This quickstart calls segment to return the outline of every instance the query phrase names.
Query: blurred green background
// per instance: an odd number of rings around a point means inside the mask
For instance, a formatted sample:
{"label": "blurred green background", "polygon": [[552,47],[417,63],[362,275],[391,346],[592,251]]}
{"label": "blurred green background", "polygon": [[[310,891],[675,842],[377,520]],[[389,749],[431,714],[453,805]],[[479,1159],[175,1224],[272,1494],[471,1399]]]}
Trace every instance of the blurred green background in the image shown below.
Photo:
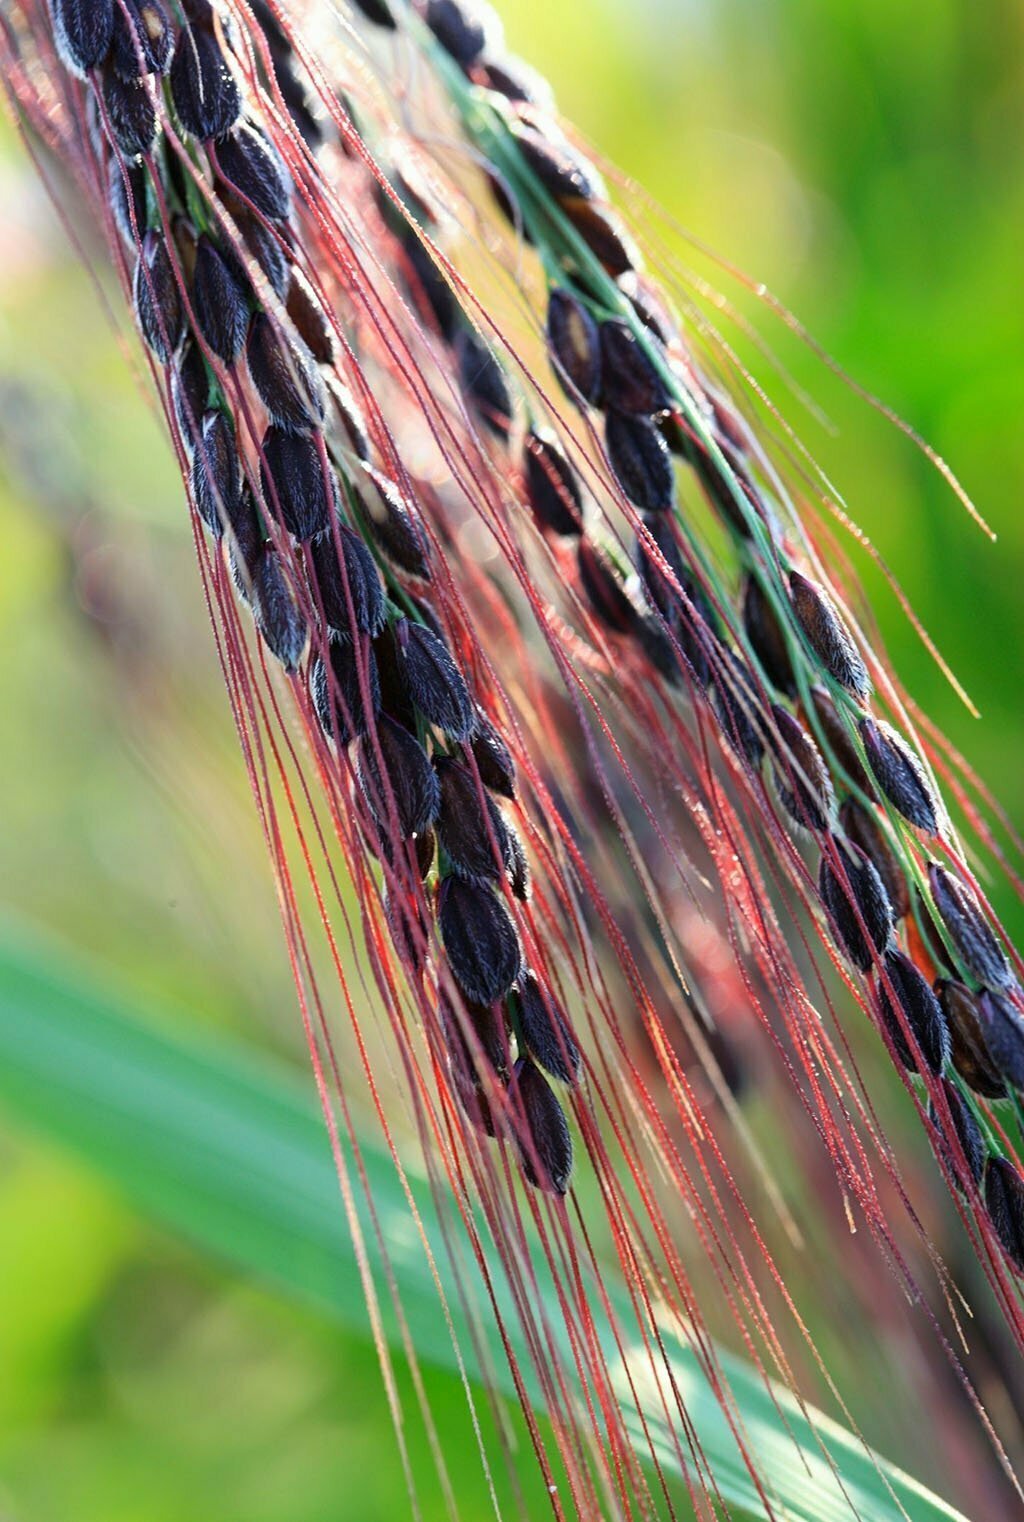
{"label": "blurred green background", "polygon": [[[865,558],[856,556],[900,675],[1024,828],[1020,754],[1024,560],[1024,12],[1016,0],[774,0],[504,1],[509,42],[551,77],[564,112],[687,226],[774,290],[855,377],[894,406],[952,463],[1000,538],[994,547],[979,534],[924,460],[790,341],[780,343],[788,365],[839,425],[834,438],[792,413],[984,714],[979,724],[964,713]],[[8,132],[0,161],[0,620],[3,624],[0,889],[5,905],[76,946],[145,1004],[240,1032],[301,1065],[303,1050],[270,881],[207,628],[176,468],[94,289],[58,230],[31,169]],[[405,1492],[372,1349],[200,1259],[137,1218],[90,1174],[0,1117],[0,1513],[29,1522],[173,1522],[194,1517],[370,1522],[405,1515]],[[466,1517],[487,1516],[486,1496],[467,1471]],[[434,1394],[439,1424],[459,1392],[439,1378]],[[999,903],[1018,931],[1024,920],[1006,895]]]}

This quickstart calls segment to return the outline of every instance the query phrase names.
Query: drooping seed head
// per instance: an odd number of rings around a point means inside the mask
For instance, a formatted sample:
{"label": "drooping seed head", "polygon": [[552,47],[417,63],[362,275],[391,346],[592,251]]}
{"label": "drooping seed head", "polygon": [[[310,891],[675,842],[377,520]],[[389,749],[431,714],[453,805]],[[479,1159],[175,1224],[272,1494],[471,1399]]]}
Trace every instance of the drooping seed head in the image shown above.
{"label": "drooping seed head", "polygon": [[528,502],[538,524],[554,533],[566,536],[579,537],[582,531],[582,497],[576,473],[557,444],[552,440],[530,430],[524,442],[524,461]]}
{"label": "drooping seed head", "polygon": [[456,875],[478,884],[501,880],[511,863],[510,832],[500,811],[468,768],[449,759],[441,758],[434,761],[440,781],[441,801],[436,833]]}
{"label": "drooping seed head", "polygon": [[944,1013],[929,983],[913,962],[899,949],[884,954],[876,988],[878,1010],[899,1059],[909,1072],[918,1072],[919,1065],[899,1019],[897,1003],[929,1069],[934,1074],[940,1073],[949,1055],[950,1041]]}
{"label": "drooping seed head", "polygon": [[291,194],[287,172],[280,158],[261,129],[245,121],[215,144],[212,151],[218,176],[257,212],[271,220],[285,219],[289,215]]}
{"label": "drooping seed head", "polygon": [[938,804],[930,783],[920,762],[900,735],[886,723],[865,717],[859,723],[859,729],[869,767],[882,793],[892,806],[915,827],[934,833],[938,828]]}
{"label": "drooping seed head", "polygon": [[547,336],[554,368],[571,399],[591,404],[598,403],[602,384],[600,342],[597,324],[581,301],[568,289],[556,288],[550,292],[547,317]]}
{"label": "drooping seed head", "polygon": [[299,340],[288,337],[266,312],[256,312],[251,319],[246,347],[246,355],[250,377],[276,428],[303,433],[323,425],[326,412],[326,393],[320,374],[311,354]]}
{"label": "drooping seed head", "polygon": [[789,579],[790,597],[795,616],[809,644],[825,669],[839,685],[861,700],[865,700],[871,692],[871,680],[850,632],[831,599],[822,587],[796,571],[791,571]]}
{"label": "drooping seed head", "polygon": [[503,370],[488,344],[472,328],[462,327],[456,334],[453,347],[459,373],[460,384],[477,417],[494,434],[502,440],[508,440],[514,410],[511,396]]}
{"label": "drooping seed head", "polygon": [[343,638],[350,638],[356,633],[367,633],[375,639],[384,626],[387,610],[386,598],[376,563],[360,536],[343,524],[336,528],[330,526],[310,543],[311,562],[325,621],[331,630]]}
{"label": "drooping seed head", "polygon": [[234,426],[229,415],[220,408],[207,410],[202,416],[201,436],[197,439],[191,465],[190,482],[197,511],[215,537],[220,537],[228,526],[235,523],[242,501],[242,481]]}
{"label": "drooping seed head", "polygon": [[[375,731],[360,741],[358,751],[358,770],[363,792],[374,818],[382,832],[390,833],[394,819],[400,838],[408,838],[431,828],[437,819],[440,803],[440,788],[436,772],[419,741],[409,731],[383,713],[377,720]],[[376,756],[378,748],[383,761],[383,772]]]}
{"label": "drooping seed head", "polygon": [[287,672],[293,673],[298,669],[308,641],[308,627],[291,591],[280,563],[280,557],[272,545],[266,544],[259,555],[253,573],[253,608],[258,628],[268,647]]}
{"label": "drooping seed head", "polygon": [[245,341],[249,318],[248,302],[249,292],[248,283],[233,258],[220,250],[211,238],[204,234],[197,240],[193,279],[192,305],[198,329],[208,345],[226,364],[233,364]]}
{"label": "drooping seed head", "polygon": [[538,1065],[556,1079],[567,1084],[573,1084],[578,1080],[581,1067],[581,1055],[562,1012],[550,990],[529,970],[519,984],[514,996],[513,1017],[521,1047],[525,1047]]}
{"label": "drooping seed head", "polygon": [[185,320],[180,291],[166,242],[162,235],[151,229],[146,233],[134,275],[133,294],[136,317],[142,336],[162,364],[167,364],[178,347],[184,334]]}
{"label": "drooping seed head", "polygon": [[185,25],[179,35],[170,69],[170,88],[175,109],[182,126],[187,133],[202,141],[226,136],[238,120],[241,110],[241,99],[238,87],[214,30],[206,25],[198,23]]}
{"label": "drooping seed head", "polygon": [[947,869],[936,862],[929,862],[928,867],[929,882],[935,906],[954,946],[965,966],[979,982],[1003,990],[1013,988],[1015,975],[1006,955],[989,925],[972,890]]}
{"label": "drooping seed head", "polygon": [[670,453],[660,432],[647,418],[631,416],[617,411],[609,411],[606,418],[605,441],[610,463],[626,499],[647,513],[670,512],[675,501],[675,477]]}
{"label": "drooping seed head", "polygon": [[906,877],[878,819],[859,804],[855,798],[847,798],[839,812],[839,821],[847,838],[860,848],[873,864],[884,885],[896,919],[900,920],[910,913],[910,891]]}
{"label": "drooping seed head", "polygon": [[300,541],[308,540],[326,530],[337,498],[337,485],[330,467],[325,467],[317,441],[318,436],[294,433],[273,425],[265,433],[262,444],[260,470],[264,497],[269,514],[283,524],[287,531]]}
{"label": "drooping seed head", "polygon": [[770,600],[756,577],[752,574],[747,576],[744,587],[742,612],[744,628],[752,649],[769,681],[776,689],[790,697],[795,697],[797,689],[789,647],[781,622]]}
{"label": "drooping seed head", "polygon": [[608,319],[600,324],[599,333],[601,348],[604,405],[623,413],[648,417],[668,409],[672,403],[661,374],[627,322],[619,319]]}
{"label": "drooping seed head", "polygon": [[990,1157],[985,1167],[984,1186],[985,1205],[997,1237],[1013,1267],[1019,1272],[1024,1272],[1024,1179],[1015,1167],[1004,1157]]}
{"label": "drooping seed head", "polygon": [[966,1179],[964,1175],[964,1164],[960,1162],[944,1129],[944,1122],[934,1101],[929,1102],[929,1115],[939,1135],[939,1145],[956,1180],[958,1187],[963,1191],[967,1182],[976,1190],[981,1183],[986,1164],[987,1148],[976,1119],[955,1085],[949,1079],[941,1079],[941,1085],[950,1113],[953,1129],[966,1166]]}
{"label": "drooping seed head", "polygon": [[819,751],[805,730],[790,713],[779,705],[773,705],[771,711],[776,733],[767,730],[773,753],[772,774],[780,801],[797,824],[813,832],[825,830],[834,805],[834,796],[831,781]]}
{"label": "drooping seed head", "polygon": [[834,835],[830,840],[838,855],[842,873],[831,861],[828,851],[823,851],[819,871],[819,890],[833,936],[849,958],[861,971],[869,971],[874,961],[873,952],[884,951],[894,926],[892,907],[880,876],[873,865],[858,847]]}
{"label": "drooping seed head", "polygon": [[1024,1090],[1024,1016],[1008,999],[991,989],[983,989],[978,996],[977,1005],[978,1019],[986,1050],[995,1068],[1004,1080],[1015,1089]]}
{"label": "drooping seed head", "polygon": [[1006,1094],[1006,1086],[987,1047],[976,995],[963,984],[954,979],[940,979],[935,985],[935,990],[943,1009],[950,1033],[952,1063],[957,1072],[976,1093],[988,1098],[1003,1098]]}
{"label": "drooping seed head", "polygon": [[515,926],[503,901],[488,887],[482,887],[453,876],[442,882],[438,902],[438,916],[443,944],[454,977],[468,999],[488,1006],[505,997],[518,977],[521,965],[521,951]]}
{"label": "drooping seed head", "polygon": [[539,1068],[529,1058],[521,1058],[515,1065],[510,1092],[521,1111],[526,1134],[517,1139],[525,1178],[535,1187],[562,1197],[567,1192],[570,1184],[573,1161],[572,1141],[564,1111]]}
{"label": "drooping seed head", "polygon": [[370,714],[377,714],[380,706],[380,686],[376,660],[365,637],[357,643],[334,641],[329,648],[329,667],[319,655],[313,662],[310,673],[310,692],[320,724],[326,736],[342,748],[368,733]]}

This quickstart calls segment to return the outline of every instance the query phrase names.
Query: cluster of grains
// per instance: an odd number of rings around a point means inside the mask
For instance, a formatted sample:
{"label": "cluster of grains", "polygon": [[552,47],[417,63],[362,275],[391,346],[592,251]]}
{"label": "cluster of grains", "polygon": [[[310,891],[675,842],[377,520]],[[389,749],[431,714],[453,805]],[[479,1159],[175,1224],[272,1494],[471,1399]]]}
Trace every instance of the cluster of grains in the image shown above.
{"label": "cluster of grains", "polygon": [[[529,399],[515,390],[498,355],[467,316],[419,235],[416,221],[436,232],[436,222],[423,200],[410,195],[399,179],[392,188],[409,204],[407,217],[388,199],[382,209],[399,242],[398,262],[417,310],[450,348],[454,369],[473,420],[518,469],[510,478],[542,533],[556,541],[575,542],[579,591],[590,611],[607,632],[634,640],[670,682],[679,683],[684,675],[657,616],[637,602],[629,586],[629,567],[624,567],[587,532],[585,492],[577,470],[552,432],[534,419]],[[582,407],[601,398],[602,374],[607,377],[608,444],[614,466],[634,481],[634,490],[651,509],[652,533],[672,534],[673,466],[655,419],[670,404],[663,380],[625,322],[616,317],[599,323],[567,287],[551,292],[548,331],[553,362],[568,396]],[[494,51],[500,31],[492,20],[448,4],[426,7],[427,23],[476,85],[514,108],[517,123],[516,144],[530,170],[546,174],[546,183],[562,185],[560,204],[579,221],[584,235],[596,237],[595,227],[616,228],[612,210],[595,202],[600,178],[562,143],[549,143],[532,108],[533,96],[543,88],[522,62]],[[621,286],[637,310],[666,333],[668,324],[632,269],[635,255],[621,232]],[[503,208],[513,214],[501,182],[492,178],[491,187]],[[526,411],[526,427],[517,428],[517,416]]]}
{"label": "cluster of grains", "polygon": [[[821,852],[818,886],[831,936],[851,963],[870,978],[873,1007],[894,1059],[910,1073],[931,1076],[929,1110],[937,1148],[961,1189],[982,1201],[1011,1266],[1024,1271],[1024,1179],[1002,1151],[972,1095],[992,1100],[1007,1097],[1024,1081],[1024,996],[1008,958],[971,887],[954,867],[924,856],[930,842],[941,842],[945,828],[943,806],[917,753],[895,729],[870,714],[871,681],[855,642],[824,588],[792,569],[788,583],[790,604],[805,647],[835,686],[813,685],[803,705],[809,725],[819,732],[821,750],[792,716],[778,729],[787,746],[786,776],[775,775],[778,797],[793,819],[817,837]],[[744,626],[763,672],[781,694],[795,697],[797,676],[778,661],[781,645],[752,582],[747,591]],[[910,871],[927,881],[927,897],[915,887],[902,860],[910,860]],[[854,707],[853,725],[842,719],[836,697]]]}
{"label": "cluster of grains", "polygon": [[[132,285],[137,326],[167,375],[196,512],[226,555],[235,584],[268,648],[287,674],[306,684],[323,736],[346,757],[358,820],[386,871],[386,916],[404,967],[422,979],[438,930],[446,971],[437,970],[438,1021],[447,1038],[453,1089],[478,1127],[493,1136],[498,1097],[530,1183],[560,1194],[569,1188],[573,1152],[566,1116],[545,1074],[570,1086],[580,1077],[580,1055],[552,991],[526,964],[511,901],[529,897],[525,847],[495,798],[515,798],[514,767],[508,746],[477,701],[425,593],[431,578],[429,543],[400,486],[374,467],[373,448],[357,403],[336,372],[332,321],[291,256],[300,243],[290,175],[243,90],[230,21],[204,0],[194,0],[179,28],[154,0],[58,0],[53,19],[61,58],[92,87],[94,144],[109,170],[110,202],[117,228],[136,259]],[[306,143],[315,148],[322,134],[293,66],[290,46],[267,7],[253,10],[266,42],[265,84],[277,87]],[[384,23],[387,8],[370,6],[367,13]]]}
{"label": "cluster of grains", "polygon": [[[523,495],[543,533],[576,541],[580,588],[607,631],[636,639],[661,675],[707,704],[725,740],[751,774],[767,771],[785,816],[821,852],[817,885],[827,927],[845,958],[869,978],[873,1008],[893,1056],[908,1072],[929,1074],[935,1142],[962,1187],[980,1197],[1011,1264],[1024,1268],[1024,1179],[1000,1151],[971,1094],[997,1100],[1024,1083],[1024,997],[1005,953],[967,882],[951,867],[920,859],[921,845],[948,832],[943,805],[914,747],[870,709],[873,685],[862,651],[826,587],[801,569],[770,494],[760,486],[744,424],[725,399],[706,385],[610,205],[599,172],[567,142],[550,113],[550,91],[536,76],[501,51],[501,31],[488,6],[429,0],[422,14],[437,43],[494,110],[474,145],[492,157],[491,190],[520,237],[542,249],[545,269],[559,271],[549,290],[546,330],[553,370],[573,405],[603,414],[606,461],[636,524],[635,564],[650,612],[640,612],[620,566],[586,534],[583,494],[577,472],[556,439],[528,422],[521,448]],[[403,240],[416,287],[456,358],[465,395],[476,415],[502,445],[512,447],[513,396],[499,360],[465,319],[448,285],[412,232]],[[736,542],[743,574],[740,615],[734,622],[703,593],[678,500],[674,455],[685,461]],[[909,881],[896,841],[927,885],[926,893]],[[462,113],[468,133],[479,118]]]}
{"label": "cluster of grains", "polygon": [[[306,682],[323,734],[350,759],[357,806],[386,869],[389,921],[405,965],[422,976],[436,925],[450,978],[442,977],[454,1088],[484,1130],[494,1131],[493,1098],[502,1092],[519,1117],[527,1176],[564,1191],[572,1162],[568,1126],[542,1070],[563,1083],[576,1080],[580,1058],[552,994],[525,965],[512,899],[528,894],[524,847],[493,797],[514,793],[509,750],[478,701],[424,592],[431,575],[429,544],[403,488],[379,469],[360,410],[335,371],[332,323],[291,255],[298,242],[289,175],[242,87],[234,23],[206,0],[191,0],[179,21],[152,0],[54,0],[54,34],[63,62],[90,86],[92,135],[108,169],[112,217],[136,260],[132,287],[139,329],[168,376],[197,512],[227,553],[237,587],[281,667]],[[970,1092],[995,1100],[1024,1082],[1022,999],[1010,962],[966,880],[934,860],[908,881],[904,861],[946,830],[943,805],[913,747],[871,709],[872,682],[860,648],[826,588],[802,570],[755,468],[744,424],[701,375],[613,209],[599,173],[560,133],[543,82],[502,51],[501,30],[489,7],[427,0],[421,18],[446,60],[491,108],[481,147],[492,156],[491,191],[519,233],[541,249],[550,276],[545,330],[554,371],[575,408],[602,416],[605,463],[635,530],[634,568],[646,607],[633,595],[630,573],[588,530],[582,482],[564,447],[534,420],[407,219],[396,222],[408,283],[448,346],[470,411],[498,448],[516,454],[520,492],[543,534],[575,544],[579,591],[607,633],[631,640],[663,678],[689,692],[752,778],[768,775],[786,819],[819,847],[818,893],[832,937],[851,963],[870,978],[876,1018],[894,1056],[908,1071],[929,1073],[937,1139],[964,1185],[980,1189],[1010,1261],[1022,1262],[1024,1184],[981,1125]],[[674,455],[685,461],[733,537],[744,574],[739,618],[708,597],[680,499]],[[254,8],[262,84],[283,100],[307,146],[322,138],[287,37],[262,0]],[[376,26],[396,27],[393,7],[379,0],[358,7]],[[262,421],[250,451],[242,424],[255,413]]]}
{"label": "cluster of grains", "polygon": [[[268,0],[47,0],[62,57],[85,87],[62,80],[72,123],[87,100],[97,163],[108,173],[111,214],[130,261],[137,323],[162,374],[187,473],[237,714],[262,736],[270,724],[238,630],[232,583],[258,629],[255,652],[290,687],[343,850],[354,868],[368,951],[404,1059],[421,1048],[391,974],[400,961],[432,1060],[448,1081],[415,1118],[458,1170],[515,1149],[526,1181],[557,1196],[569,1188],[574,1157],[565,1104],[580,1116],[617,1255],[630,1284],[659,1286],[659,1307],[700,1326],[700,1303],[673,1248],[672,1226],[632,1162],[643,1139],[673,1184],[722,1284],[738,1239],[710,1196],[733,1197],[730,1163],[713,1139],[646,985],[664,950],[688,973],[688,948],[664,885],[694,843],[705,850],[731,936],[705,960],[724,1001],[723,962],[745,996],[750,970],[785,986],[791,964],[774,925],[751,951],[739,943],[762,854],[798,884],[813,881],[836,952],[864,976],[879,1029],[895,1061],[925,1087],[935,1150],[1012,1265],[1024,1272],[1024,1186],[988,1109],[1024,1086],[1021,998],[1009,957],[959,862],[928,768],[874,704],[869,652],[809,563],[781,482],[648,275],[597,171],[560,129],[547,86],[505,51],[492,9],[460,0],[352,0],[332,41],[350,43],[352,14],[387,33],[365,51],[329,46],[307,70],[302,42]],[[538,907],[532,910],[513,759],[464,605],[509,592],[510,582],[453,555],[445,515],[458,486],[468,501],[507,506],[504,569],[519,577],[495,623],[518,641],[517,591],[555,643],[566,630],[567,667],[597,670],[627,734],[622,758],[650,831],[638,833],[589,749],[573,777],[572,741],[533,758],[533,793],[553,803],[538,831]],[[487,165],[485,185],[545,276],[545,298],[536,315],[569,424],[514,359],[431,246],[444,224],[397,174],[388,188],[377,147],[411,166],[452,133],[403,138],[414,79],[440,79],[470,140],[460,164]],[[609,1482],[628,1446],[619,1440],[617,1373],[607,1382],[577,1261],[575,1215],[532,1205],[544,1232],[577,1358],[570,1365],[608,1419]],[[486,1216],[546,1391],[562,1456],[577,1465],[575,1426],[563,1423],[561,1355],[534,1326],[517,1201],[495,1211],[485,1189],[463,1217]],[[617,1044],[593,1055],[590,1097],[575,1093],[584,1066],[548,963],[568,965]],[[380,57],[405,119],[368,141],[346,100]],[[584,611],[582,638],[533,587],[516,536],[521,527]],[[696,1182],[647,1091],[645,1048],[688,1137],[715,1170]],[[466,406],[421,388],[420,349],[448,361]],[[595,845],[609,878],[621,858],[630,908],[611,911],[592,865]],[[391,259],[431,331],[423,338],[387,278]],[[701,490],[727,532],[707,536],[686,501]],[[645,1294],[633,1300],[644,1347],[664,1352]],[[576,801],[599,828],[613,814],[610,849],[577,830]],[[591,1516],[585,1456],[563,1488]],[[597,950],[611,949],[623,974],[624,1012]],[[675,808],[665,777],[693,807],[688,819],[653,817]],[[359,95],[371,137],[388,104]],[[450,1136],[479,1140],[466,1158],[443,1147]],[[519,671],[528,699],[535,702],[543,674]],[[682,757],[655,755],[664,735],[677,736]],[[865,1216],[885,1225],[865,1176]],[[559,929],[563,904],[583,955]],[[824,1140],[840,1139],[823,1097]],[[557,692],[570,727],[576,694]],[[734,821],[736,848],[714,854]]]}

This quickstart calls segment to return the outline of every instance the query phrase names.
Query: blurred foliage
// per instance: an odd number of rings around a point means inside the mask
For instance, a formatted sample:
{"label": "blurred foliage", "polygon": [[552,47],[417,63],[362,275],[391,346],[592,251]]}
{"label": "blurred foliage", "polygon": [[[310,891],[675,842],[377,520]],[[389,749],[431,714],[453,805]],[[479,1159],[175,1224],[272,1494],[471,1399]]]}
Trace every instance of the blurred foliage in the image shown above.
{"label": "blurred foliage", "polygon": [[[908,686],[1024,827],[1019,725],[1024,571],[1024,328],[1020,252],[1024,244],[1024,15],[1016,0],[870,0],[596,0],[561,7],[548,0],[503,0],[510,43],[551,77],[565,113],[686,226],[772,288],[855,377],[895,406],[955,467],[1000,538],[993,547],[973,527],[930,467],[761,313],[758,323],[838,426],[835,437],[788,409],[983,712],[978,724],[960,708],[869,561],[855,554],[896,665]],[[250,1035],[301,1061],[302,1045],[270,881],[208,632],[176,470],[94,286],[54,223],[34,175],[8,134],[0,164],[0,629],[9,657],[0,667],[1,895],[153,996]],[[371,1521],[403,1515],[401,1476],[372,1351],[169,1243],[74,1166],[10,1129],[0,1130],[0,1213],[8,1246],[0,1258],[0,1509],[27,1521],[173,1522],[194,1516]],[[459,1391],[440,1377],[430,1390],[440,1425]],[[1019,934],[1024,917],[1006,893],[999,904]],[[476,1490],[467,1492],[467,1519],[488,1514]]]}

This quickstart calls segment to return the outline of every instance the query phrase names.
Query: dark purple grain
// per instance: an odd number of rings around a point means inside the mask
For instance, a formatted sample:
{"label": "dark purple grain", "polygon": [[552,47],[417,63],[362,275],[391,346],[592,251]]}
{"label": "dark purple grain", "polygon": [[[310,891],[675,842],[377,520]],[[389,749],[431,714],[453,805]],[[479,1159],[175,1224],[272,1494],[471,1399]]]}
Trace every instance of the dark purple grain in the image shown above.
{"label": "dark purple grain", "polygon": [[1014,987],[1015,975],[1008,959],[989,924],[973,891],[950,871],[936,862],[929,862],[928,876],[935,907],[955,948],[967,969],[982,983],[998,989],[1006,990]]}
{"label": "dark purple grain", "polygon": [[834,866],[827,851],[823,853],[819,869],[819,890],[834,937],[851,961],[865,973],[873,966],[874,954],[886,948],[894,924],[892,908],[883,883],[876,869],[860,849],[833,836],[832,840],[844,872]]}
{"label": "dark purple grain", "polygon": [[505,997],[518,977],[521,964],[521,951],[515,926],[503,902],[488,888],[475,885],[450,876],[440,887],[438,916],[443,944],[455,980],[470,1000],[487,1005]]}
{"label": "dark purple grain", "polygon": [[865,718],[858,723],[868,765],[882,793],[891,805],[915,827],[934,833],[938,827],[938,803],[920,761],[903,740],[891,727],[883,722]]}
{"label": "dark purple grain", "polygon": [[913,962],[902,952],[897,950],[885,953],[876,989],[879,1013],[901,1062],[911,1072],[918,1072],[918,1061],[906,1037],[893,1000],[893,994],[929,1070],[937,1075],[941,1071],[949,1055],[949,1035],[944,1013],[929,983]]}
{"label": "dark purple grain", "polygon": [[573,1164],[572,1142],[564,1111],[540,1070],[530,1059],[522,1058],[516,1063],[510,1089],[515,1101],[521,1108],[525,1134],[517,1137],[524,1175],[534,1187],[561,1196],[568,1192]]}
{"label": "dark purple grain", "polygon": [[[372,814],[382,832],[389,834],[396,823],[399,838],[407,838],[431,828],[436,820],[440,803],[440,789],[436,773],[419,741],[401,725],[383,714],[377,720],[375,732],[366,736],[359,744],[358,769],[363,790]],[[377,757],[378,747],[383,761],[383,772]]]}
{"label": "dark purple grain", "polygon": [[809,644],[825,669],[839,685],[861,700],[867,699],[871,691],[871,680],[847,626],[824,589],[798,572],[792,571],[789,580],[790,597],[795,616]]}

